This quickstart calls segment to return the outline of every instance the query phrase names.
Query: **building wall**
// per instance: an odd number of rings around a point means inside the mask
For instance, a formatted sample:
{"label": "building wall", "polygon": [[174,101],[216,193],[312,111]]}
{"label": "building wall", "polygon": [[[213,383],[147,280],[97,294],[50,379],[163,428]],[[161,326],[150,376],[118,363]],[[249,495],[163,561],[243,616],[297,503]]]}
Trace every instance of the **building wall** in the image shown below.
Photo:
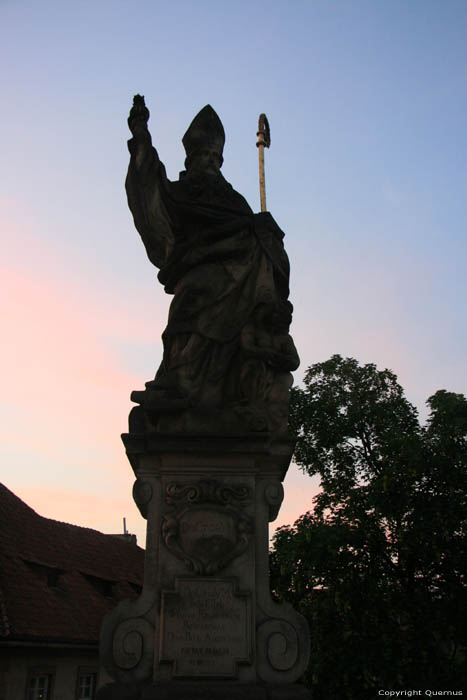
{"label": "building wall", "polygon": [[27,700],[27,684],[31,675],[40,673],[51,674],[52,679],[50,700],[75,700],[79,697],[78,692],[78,677],[80,673],[88,674],[95,673],[97,677],[97,687],[109,681],[108,676],[100,670],[97,650],[57,649],[52,647],[40,648],[9,647],[3,644],[0,648],[0,700]]}

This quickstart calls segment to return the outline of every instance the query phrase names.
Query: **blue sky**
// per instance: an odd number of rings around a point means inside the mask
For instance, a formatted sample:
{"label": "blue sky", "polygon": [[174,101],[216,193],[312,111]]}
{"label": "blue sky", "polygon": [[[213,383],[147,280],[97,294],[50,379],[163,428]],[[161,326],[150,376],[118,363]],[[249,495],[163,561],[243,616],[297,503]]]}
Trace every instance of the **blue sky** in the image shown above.
{"label": "blue sky", "polygon": [[[267,206],[284,231],[291,264],[291,299],[296,309],[292,331],[303,362],[295,380],[299,382],[306,367],[337,353],[392,369],[424,417],[424,400],[438,388],[467,392],[466,348],[467,94],[467,4],[462,0],[289,0],[221,2],[217,0],[127,1],[0,0],[0,62],[3,70],[1,124],[0,200],[3,246],[2,302],[4,319],[2,433],[4,483],[44,515],[117,532],[123,516],[142,541],[143,524],[131,499],[132,474],[118,437],[125,429],[130,393],[153,375],[161,357],[160,339],[170,300],[161,290],[130,218],[123,186],[128,159],[126,118],[135,92],[144,94],[151,113],[150,130],[171,179],[176,179],[185,159],[180,139],[194,115],[208,102],[217,110],[226,130],[224,176],[258,209],[256,129],[258,114],[265,111],[271,124],[272,146],[266,153]],[[316,484],[291,467],[280,522],[290,522],[310,506]]]}

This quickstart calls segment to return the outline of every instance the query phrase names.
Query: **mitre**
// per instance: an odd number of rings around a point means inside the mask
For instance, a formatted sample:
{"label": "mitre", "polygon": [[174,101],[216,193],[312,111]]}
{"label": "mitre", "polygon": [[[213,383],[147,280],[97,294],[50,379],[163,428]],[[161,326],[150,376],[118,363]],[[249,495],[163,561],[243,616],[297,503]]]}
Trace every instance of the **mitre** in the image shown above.
{"label": "mitre", "polygon": [[218,152],[221,158],[225,141],[225,132],[221,121],[214,109],[208,104],[196,115],[182,139],[183,144],[187,155],[187,159],[198,150],[207,148],[212,149]]}

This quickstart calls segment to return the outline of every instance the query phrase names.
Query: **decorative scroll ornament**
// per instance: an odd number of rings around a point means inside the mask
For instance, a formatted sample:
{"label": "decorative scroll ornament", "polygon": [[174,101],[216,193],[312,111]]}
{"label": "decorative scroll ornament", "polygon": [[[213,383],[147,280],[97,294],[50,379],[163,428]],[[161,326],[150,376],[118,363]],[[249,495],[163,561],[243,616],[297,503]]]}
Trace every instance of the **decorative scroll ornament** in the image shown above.
{"label": "decorative scroll ornament", "polygon": [[284,497],[284,489],[281,482],[277,480],[266,482],[264,489],[264,498],[269,507],[269,521],[271,522],[276,519]]}
{"label": "decorative scroll ornament", "polygon": [[138,668],[139,673],[142,677],[149,676],[152,669],[154,629],[148,621],[141,617],[136,618],[132,618],[122,621],[116,628],[113,634],[112,644],[113,658],[116,666],[124,671],[129,671]]}
{"label": "decorative scroll ornament", "polygon": [[138,478],[135,482],[133,486],[133,497],[135,502],[143,517],[147,518],[148,505],[152,497],[153,491],[151,484],[147,481]]}
{"label": "decorative scroll ornament", "polygon": [[227,505],[231,504],[242,505],[250,499],[250,488],[240,485],[227,485],[214,480],[201,480],[195,484],[181,485],[173,482],[166,487],[166,503],[172,505],[185,502],[190,504],[201,503],[212,503],[222,505]]}
{"label": "decorative scroll ornament", "polygon": [[[295,680],[296,673],[294,673],[296,665],[300,663],[300,644],[297,632],[293,625],[284,619],[268,619],[257,628],[257,656],[259,664],[260,676],[264,675],[268,680],[273,672],[275,681],[291,681]],[[268,669],[266,673],[260,669]]]}
{"label": "decorative scroll ornament", "polygon": [[213,480],[202,480],[194,484],[182,485],[175,483],[169,484],[166,489],[166,502],[174,508],[165,514],[162,523],[162,538],[167,548],[178,558],[184,562],[188,570],[200,575],[213,575],[222,569],[231,561],[239,556],[247,549],[253,529],[252,519],[243,512],[243,507],[250,499],[250,488],[243,486],[229,485]]}

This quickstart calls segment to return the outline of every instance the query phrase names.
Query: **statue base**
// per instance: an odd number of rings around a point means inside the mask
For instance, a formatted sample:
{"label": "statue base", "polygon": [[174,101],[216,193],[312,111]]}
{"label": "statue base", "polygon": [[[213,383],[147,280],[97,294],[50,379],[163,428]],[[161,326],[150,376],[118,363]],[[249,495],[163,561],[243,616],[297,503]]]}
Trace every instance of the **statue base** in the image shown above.
{"label": "statue base", "polygon": [[101,632],[101,661],[116,683],[104,687],[98,696],[102,700],[191,700],[205,698],[224,700],[302,700],[310,696],[305,688],[295,684],[308,666],[309,634],[306,620],[289,605],[273,601],[270,594],[268,557],[269,539],[268,523],[276,518],[283,498],[282,482],[289,466],[294,444],[291,438],[263,433],[221,436],[141,434],[130,433],[122,436],[129,459],[137,478],[133,491],[135,502],[148,522],[144,581],[142,595],[134,602],[124,601],[106,616]]}
{"label": "statue base", "polygon": [[310,692],[304,686],[297,684],[257,685],[249,684],[228,684],[221,682],[213,682],[173,681],[169,683],[153,685],[145,684],[132,685],[116,683],[106,685],[101,688],[97,695],[97,700],[311,700]]}

